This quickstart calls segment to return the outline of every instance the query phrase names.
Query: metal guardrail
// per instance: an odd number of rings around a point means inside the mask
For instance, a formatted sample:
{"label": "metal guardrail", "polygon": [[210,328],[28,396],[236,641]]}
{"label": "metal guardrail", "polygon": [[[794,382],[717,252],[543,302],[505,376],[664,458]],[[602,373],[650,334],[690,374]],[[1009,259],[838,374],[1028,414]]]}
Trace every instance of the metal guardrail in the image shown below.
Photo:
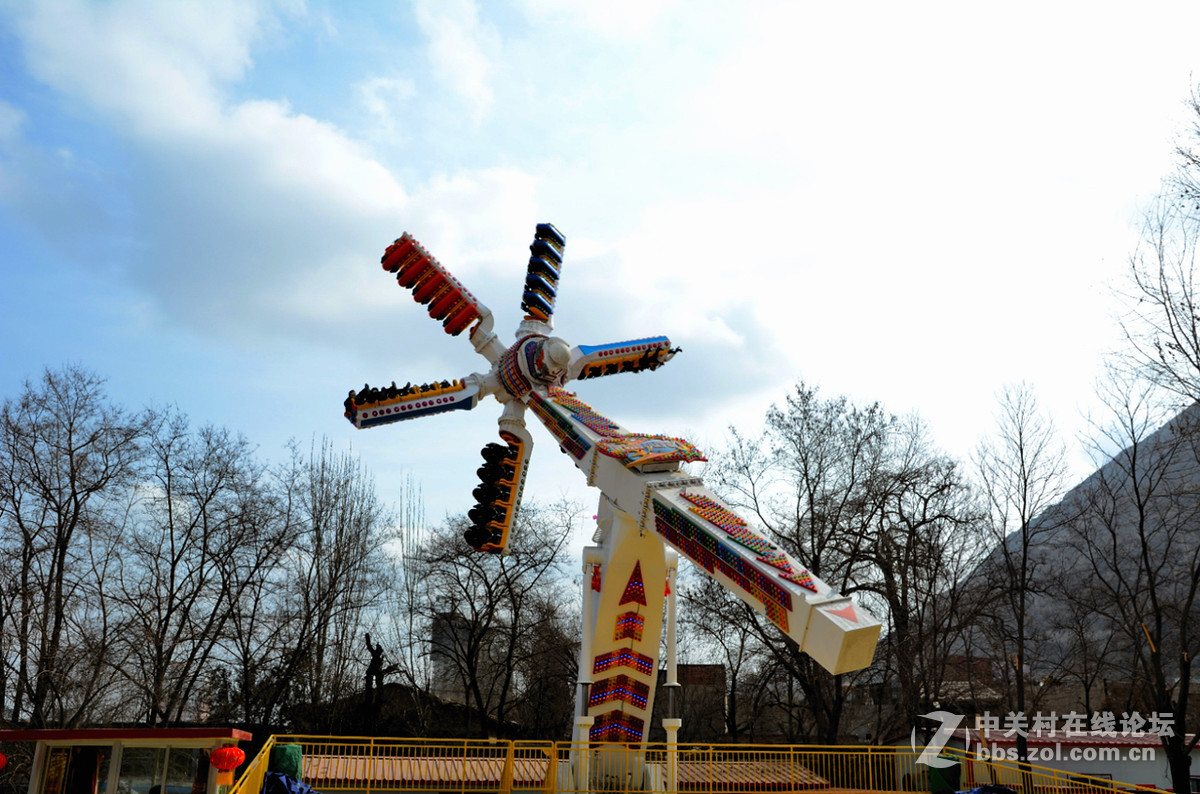
{"label": "metal guardrail", "polygon": [[[945,784],[947,771],[916,763],[921,753],[899,747],[717,744],[664,746],[658,745],[573,744],[568,742],[412,739],[273,735],[227,794],[259,794],[272,747],[288,744],[301,745],[303,780],[318,791],[369,794],[399,792],[539,792],[568,794],[649,791],[665,794],[743,794],[749,792],[827,792],[831,794],[928,793]],[[1154,794],[1161,790],[1032,765],[990,760],[949,748],[943,754],[958,759],[958,790],[989,784],[1005,785],[1021,794]]]}
{"label": "metal guardrail", "polygon": [[261,791],[265,775],[267,771],[272,748],[276,745],[276,736],[271,736],[250,762],[227,794],[257,794]]}

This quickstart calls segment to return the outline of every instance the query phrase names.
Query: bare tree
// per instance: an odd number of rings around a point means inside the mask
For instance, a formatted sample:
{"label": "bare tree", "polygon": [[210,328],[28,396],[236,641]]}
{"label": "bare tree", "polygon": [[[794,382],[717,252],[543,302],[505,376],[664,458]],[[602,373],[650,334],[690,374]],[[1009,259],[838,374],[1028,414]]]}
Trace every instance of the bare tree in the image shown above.
{"label": "bare tree", "polygon": [[[1077,703],[1085,714],[1093,714],[1102,704],[1107,682],[1121,678],[1123,669],[1128,673],[1129,667],[1123,664],[1130,656],[1125,633],[1118,630],[1104,613],[1096,609],[1103,596],[1089,576],[1080,576],[1078,571],[1065,566],[1051,577],[1059,586],[1050,588],[1051,595],[1062,603],[1062,608],[1049,618],[1052,637],[1048,678],[1052,684],[1064,683],[1076,688],[1082,694]],[[1075,545],[1071,543],[1065,550],[1064,558],[1073,566],[1079,560]]]}
{"label": "bare tree", "polygon": [[1119,294],[1123,299],[1125,314],[1120,323],[1130,348],[1120,357],[1131,371],[1191,402],[1200,401],[1200,296],[1197,291],[1196,249],[1200,228],[1200,89],[1191,95],[1192,126],[1177,149],[1177,168],[1165,181],[1162,191],[1144,214],[1140,244],[1130,256],[1127,285]]}
{"label": "bare tree", "polygon": [[[783,405],[769,410],[764,437],[751,440],[733,431],[733,445],[715,469],[714,479],[728,501],[755,516],[771,537],[846,595],[856,593],[889,622],[880,660],[869,676],[887,676],[873,687],[879,691],[894,686],[902,693],[897,703],[878,709],[870,719],[860,713],[853,716],[853,732],[881,736],[901,724],[907,725],[938,688],[958,625],[959,582],[978,555],[978,511],[971,502],[967,482],[955,462],[935,451],[919,418],[899,419],[877,403],[860,408],[844,397],[822,399],[815,388],[799,383]],[[820,742],[838,742],[847,713],[846,686],[842,680],[828,675],[772,631],[765,621],[753,618],[759,640],[802,693],[807,724],[798,734]],[[794,709],[790,696],[783,708]]]}
{"label": "bare tree", "polygon": [[[76,367],[50,373],[0,407],[0,709],[14,721],[42,727],[133,719],[160,726],[212,715],[264,725],[290,721],[303,728],[326,729],[359,691],[364,664],[357,641],[377,610],[388,565],[386,547],[396,534],[367,474],[356,460],[325,443],[271,471],[256,461],[247,441],[217,427],[191,428],[186,418],[171,410],[130,413],[107,402],[101,379]],[[418,505],[406,505],[405,522],[420,525]]]}
{"label": "bare tree", "polygon": [[[714,470],[714,481],[731,504],[755,516],[772,539],[805,563],[812,572],[846,594],[857,593],[869,565],[866,527],[872,523],[872,506],[866,496],[868,484],[885,456],[886,439],[892,420],[877,403],[861,409],[844,397],[822,400],[815,389],[800,382],[786,398],[784,407],[773,406],[768,412],[764,437],[752,440],[732,431],[733,443]],[[792,642],[778,636],[766,622],[755,617],[754,625],[762,640],[803,693],[809,723],[802,735],[817,742],[835,743],[839,740],[846,703],[843,676],[830,676]]]}
{"label": "bare tree", "polygon": [[[547,651],[546,639],[567,639],[560,605],[576,601],[565,593],[565,546],[574,524],[576,509],[568,504],[549,509],[525,503],[511,532],[506,556],[480,555],[464,548],[461,539],[464,518],[450,521],[443,531],[432,533],[423,552],[411,560],[415,601],[408,603],[428,632],[428,653],[431,661],[433,694],[468,704],[478,724],[461,726],[466,735],[485,734],[488,719],[495,725],[515,718],[529,699],[539,694],[528,675]],[[563,717],[569,718],[575,664],[564,667],[566,691],[562,693]]]}
{"label": "bare tree", "polygon": [[1125,310],[1121,325],[1130,348],[1122,357],[1129,370],[1140,374],[1153,383],[1190,401],[1200,400],[1200,297],[1197,293],[1196,274],[1196,248],[1200,210],[1190,206],[1197,199],[1166,192],[1153,203],[1144,216],[1140,244],[1130,258],[1128,287],[1123,294]]}
{"label": "bare tree", "polygon": [[391,513],[377,497],[373,481],[357,459],[346,453],[336,453],[326,440],[314,446],[306,460],[296,454],[281,475],[288,520],[296,541],[291,548],[280,593],[284,620],[278,636],[281,657],[276,667],[275,699],[282,699],[291,688],[289,712],[293,721],[312,730],[326,730],[342,717],[348,696],[358,691],[365,667],[359,650],[365,614],[382,595],[387,564],[385,550],[390,537]]}
{"label": "bare tree", "polygon": [[[699,736],[688,735],[698,727],[704,736],[724,733],[732,742],[752,738],[765,729],[768,703],[778,716],[771,727],[794,735],[799,732],[790,703],[772,703],[773,678],[763,675],[765,669],[778,672],[757,628],[753,609],[743,602],[728,597],[723,586],[709,577],[702,577],[681,587],[679,596],[681,630],[689,636],[689,658],[721,664],[727,672],[725,701],[708,707],[691,701],[681,704],[681,715],[684,719],[680,738],[686,741]],[[696,718],[711,721],[717,719],[723,724],[694,726]]]}
{"label": "bare tree", "polygon": [[514,662],[518,696],[511,712],[513,718],[521,727],[521,734],[527,738],[569,740],[571,735],[574,697],[578,675],[578,661],[580,646],[578,635],[578,613],[573,608],[574,598],[566,598],[561,582],[525,606],[524,621],[529,627],[522,638],[521,652]]}
{"label": "bare tree", "polygon": [[[1051,559],[1047,542],[1066,519],[1060,512],[1050,510],[1062,496],[1065,482],[1065,451],[1049,418],[1042,411],[1030,386],[1024,385],[1004,389],[999,396],[999,412],[994,436],[981,443],[975,457],[981,492],[988,508],[987,527],[995,549],[977,573],[989,586],[987,626],[995,632],[997,648],[1007,660],[1004,668],[1012,681],[1011,704],[1017,713],[1024,714],[1028,707],[1028,688],[1036,641],[1030,609],[1036,595],[1046,588]],[[1017,733],[1017,752],[1023,762],[1027,757],[1026,736]]]}
{"label": "bare tree", "polygon": [[0,406],[0,525],[10,581],[6,584],[15,591],[2,633],[13,638],[4,658],[16,677],[11,712],[14,721],[27,721],[31,726],[72,725],[84,721],[110,670],[104,663],[110,635],[106,627],[108,602],[101,589],[117,546],[115,535],[123,520],[121,501],[135,476],[145,421],[109,403],[100,378],[76,366],[45,372],[38,383],[27,382],[22,393]]}
{"label": "bare tree", "polygon": [[885,681],[895,686],[896,700],[890,709],[878,709],[874,737],[885,737],[912,727],[920,714],[930,711],[945,696],[943,684],[951,656],[961,651],[960,642],[965,627],[971,619],[971,601],[966,596],[969,575],[987,551],[982,516],[958,463],[935,450],[922,420],[915,416],[891,425],[888,442],[889,453],[872,479],[866,495],[872,505],[872,523],[865,528],[870,544],[867,554],[873,571],[861,581],[864,589],[872,594],[887,618],[887,631],[877,667],[885,672]]}
{"label": "bare tree", "polygon": [[281,564],[288,549],[288,533],[264,481],[263,467],[254,460],[249,442],[226,431],[208,426],[193,432],[185,416],[169,410],[155,413],[146,447],[147,473],[137,490],[140,500],[124,543],[131,554],[108,589],[120,600],[125,621],[126,662],[118,668],[140,694],[141,708],[148,725],[173,724],[200,718],[195,695],[219,657],[231,613],[238,609],[266,567]]}
{"label": "bare tree", "polygon": [[1150,389],[1124,379],[1113,379],[1105,396],[1111,413],[1109,421],[1097,426],[1097,446],[1102,450],[1118,449],[1078,492],[1078,514],[1069,524],[1071,545],[1081,564],[1070,581],[1089,595],[1086,605],[1112,637],[1117,637],[1129,675],[1131,699],[1138,709],[1174,717],[1173,735],[1162,738],[1176,792],[1190,791],[1190,755],[1197,737],[1188,735],[1192,661],[1200,650],[1200,629],[1194,617],[1200,591],[1200,414],[1194,406],[1161,427],[1165,414]]}

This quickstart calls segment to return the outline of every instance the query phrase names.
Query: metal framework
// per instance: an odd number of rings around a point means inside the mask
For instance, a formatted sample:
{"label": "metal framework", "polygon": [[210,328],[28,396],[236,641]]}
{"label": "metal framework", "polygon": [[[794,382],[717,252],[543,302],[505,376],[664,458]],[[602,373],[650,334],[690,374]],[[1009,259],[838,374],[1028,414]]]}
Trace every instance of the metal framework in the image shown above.
{"label": "metal framework", "polygon": [[574,738],[577,743],[645,744],[657,680],[656,670],[666,602],[668,716],[662,721],[671,744],[681,724],[675,709],[675,576],[680,555],[760,612],[831,673],[843,673],[869,666],[880,631],[879,620],[811,573],[801,562],[755,531],[683,468],[684,463],[707,459],[685,439],[632,432],[592,408],[563,386],[573,380],[658,369],[680,351],[665,337],[651,337],[612,344],[574,347],[552,334],[554,306],[566,239],[552,224],[537,225],[521,305],[525,312],[512,344],[502,343],[493,330],[493,314],[407,233],[387,248],[380,262],[453,337],[464,333],[490,366],[486,372],[420,386],[372,388],[349,392],[344,415],[359,429],[473,407],[490,395],[500,403],[499,442],[487,445],[466,541],[477,550],[503,554],[524,486],[533,444],[524,419],[530,411],[601,495],[594,544],[584,549],[584,615]]}

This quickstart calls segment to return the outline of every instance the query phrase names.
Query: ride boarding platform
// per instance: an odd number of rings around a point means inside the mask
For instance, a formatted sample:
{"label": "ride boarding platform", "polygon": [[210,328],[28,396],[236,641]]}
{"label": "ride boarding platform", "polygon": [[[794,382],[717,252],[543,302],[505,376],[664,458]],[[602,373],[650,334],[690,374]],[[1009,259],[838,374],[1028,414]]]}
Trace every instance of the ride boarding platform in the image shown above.
{"label": "ride boarding platform", "polygon": [[[921,752],[899,747],[723,744],[630,745],[536,741],[454,740],[296,736],[271,736],[258,755],[250,761],[235,786],[225,794],[259,794],[273,748],[289,744],[300,749],[302,781],[320,793],[371,794],[387,792],[544,792],[548,794],[588,794],[604,792],[657,792],[661,794],[741,794],[751,792],[810,792],[814,794],[945,794],[941,782],[953,776],[918,763]],[[1134,791],[1155,794],[1158,789],[1027,765],[978,759],[972,754],[948,748],[944,754],[956,758],[960,791],[990,784],[1004,785],[1021,794],[1114,794]]]}

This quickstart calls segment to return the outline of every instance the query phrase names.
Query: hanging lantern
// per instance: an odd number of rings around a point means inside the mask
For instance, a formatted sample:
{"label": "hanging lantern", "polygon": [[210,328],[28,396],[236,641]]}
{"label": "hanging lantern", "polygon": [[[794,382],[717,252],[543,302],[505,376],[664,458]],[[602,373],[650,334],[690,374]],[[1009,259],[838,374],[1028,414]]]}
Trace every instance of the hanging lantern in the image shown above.
{"label": "hanging lantern", "polygon": [[226,746],[214,750],[210,756],[210,764],[218,770],[217,785],[231,785],[233,781],[233,771],[245,761],[245,752],[236,746]]}
{"label": "hanging lantern", "polygon": [[0,753],[0,770],[3,770],[7,763],[7,759],[6,754]]}

